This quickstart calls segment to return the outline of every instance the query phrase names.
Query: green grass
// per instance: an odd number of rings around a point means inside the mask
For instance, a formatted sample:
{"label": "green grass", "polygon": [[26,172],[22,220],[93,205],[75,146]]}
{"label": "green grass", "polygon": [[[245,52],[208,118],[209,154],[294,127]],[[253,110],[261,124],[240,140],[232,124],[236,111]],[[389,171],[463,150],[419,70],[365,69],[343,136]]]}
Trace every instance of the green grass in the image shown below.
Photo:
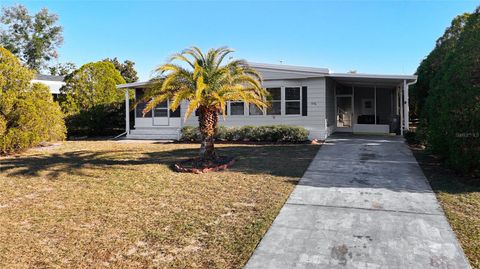
{"label": "green grass", "polygon": [[424,150],[412,149],[416,158],[429,182],[444,210],[449,222],[453,229],[472,267],[480,269],[480,179],[476,179],[471,177],[461,176],[446,168],[443,163],[432,155],[427,154]]}
{"label": "green grass", "polygon": [[168,268],[242,268],[317,151],[319,146],[309,145],[218,145],[218,152],[238,157],[236,164],[229,171],[197,175],[176,173],[169,168],[173,162],[196,155],[198,145],[180,144],[126,143],[107,141],[92,141],[88,142],[67,142],[55,148],[35,150],[16,156],[0,158],[0,268],[143,268],[147,267]]}

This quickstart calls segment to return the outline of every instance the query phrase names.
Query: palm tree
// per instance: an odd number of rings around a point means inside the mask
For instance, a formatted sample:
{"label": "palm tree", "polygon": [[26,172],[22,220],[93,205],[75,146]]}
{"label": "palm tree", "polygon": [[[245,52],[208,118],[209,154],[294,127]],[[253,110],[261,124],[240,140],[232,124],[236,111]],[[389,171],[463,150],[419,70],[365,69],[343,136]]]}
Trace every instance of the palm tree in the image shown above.
{"label": "palm tree", "polygon": [[[143,112],[146,113],[162,102],[171,100],[170,107],[172,111],[176,110],[184,99],[189,102],[184,121],[197,109],[198,113],[199,129],[201,136],[200,158],[211,161],[217,158],[214,148],[214,137],[218,123],[218,114],[226,115],[226,105],[228,101],[244,101],[247,105],[251,103],[264,110],[268,104],[266,99],[268,92],[262,87],[260,75],[243,60],[232,60],[225,64],[221,64],[233,50],[226,47],[211,49],[205,54],[198,47],[192,47],[173,55],[168,62],[155,70],[157,76],[151,81],[153,82],[144,98],[149,101]],[[180,62],[184,65],[177,64],[173,62]]]}

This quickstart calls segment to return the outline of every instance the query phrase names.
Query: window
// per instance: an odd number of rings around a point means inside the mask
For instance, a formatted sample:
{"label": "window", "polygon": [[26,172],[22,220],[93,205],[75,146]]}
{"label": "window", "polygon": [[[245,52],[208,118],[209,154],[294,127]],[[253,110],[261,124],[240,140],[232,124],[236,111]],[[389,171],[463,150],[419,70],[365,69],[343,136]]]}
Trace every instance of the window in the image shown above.
{"label": "window", "polygon": [[259,107],[254,104],[249,104],[249,115],[263,115],[263,111]]}
{"label": "window", "polygon": [[230,115],[244,115],[244,102],[235,101],[231,101],[233,102],[230,102]]}
{"label": "window", "polygon": [[288,115],[300,115],[301,113],[301,98],[300,87],[286,87],[285,90],[285,114]]}
{"label": "window", "polygon": [[267,88],[267,90],[270,94],[270,98],[271,98],[269,101],[270,105],[267,109],[267,115],[281,115],[281,88]]}
{"label": "window", "polygon": [[154,117],[168,117],[168,103],[169,102],[165,101],[158,104],[157,105],[154,109],[154,114],[153,112]]}

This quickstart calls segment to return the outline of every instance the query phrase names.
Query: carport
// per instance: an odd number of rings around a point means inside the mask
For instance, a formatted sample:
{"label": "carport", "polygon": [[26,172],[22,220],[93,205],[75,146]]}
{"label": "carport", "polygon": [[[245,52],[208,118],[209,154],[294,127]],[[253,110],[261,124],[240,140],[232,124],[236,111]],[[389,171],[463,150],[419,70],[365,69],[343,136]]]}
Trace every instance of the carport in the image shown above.
{"label": "carport", "polygon": [[327,78],[327,103],[331,103],[335,105],[327,107],[326,115],[330,132],[373,133],[384,134],[393,133],[400,134],[409,129],[409,107],[408,92],[409,86],[416,82],[416,76],[391,75],[377,75],[350,73],[330,73]]}

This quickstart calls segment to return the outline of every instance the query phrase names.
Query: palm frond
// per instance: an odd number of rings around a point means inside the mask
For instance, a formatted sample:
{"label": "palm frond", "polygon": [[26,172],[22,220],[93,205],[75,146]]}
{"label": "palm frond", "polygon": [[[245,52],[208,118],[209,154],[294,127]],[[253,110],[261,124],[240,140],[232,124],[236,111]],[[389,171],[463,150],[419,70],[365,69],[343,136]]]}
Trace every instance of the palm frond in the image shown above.
{"label": "palm frond", "polygon": [[[222,47],[211,49],[205,54],[197,47],[193,46],[171,56],[169,62],[155,69],[157,75],[154,82],[145,97],[149,101],[144,111],[149,111],[164,100],[171,100],[170,109],[175,110],[184,99],[190,102],[185,113],[185,120],[200,106],[220,112],[225,117],[226,113],[225,106],[228,101],[242,101],[247,104],[254,104],[262,109],[267,108],[269,94],[261,85],[262,79],[259,73],[248,65],[245,60],[233,60],[224,64],[225,57],[234,51],[227,47]],[[174,62],[186,62],[186,68]]]}

